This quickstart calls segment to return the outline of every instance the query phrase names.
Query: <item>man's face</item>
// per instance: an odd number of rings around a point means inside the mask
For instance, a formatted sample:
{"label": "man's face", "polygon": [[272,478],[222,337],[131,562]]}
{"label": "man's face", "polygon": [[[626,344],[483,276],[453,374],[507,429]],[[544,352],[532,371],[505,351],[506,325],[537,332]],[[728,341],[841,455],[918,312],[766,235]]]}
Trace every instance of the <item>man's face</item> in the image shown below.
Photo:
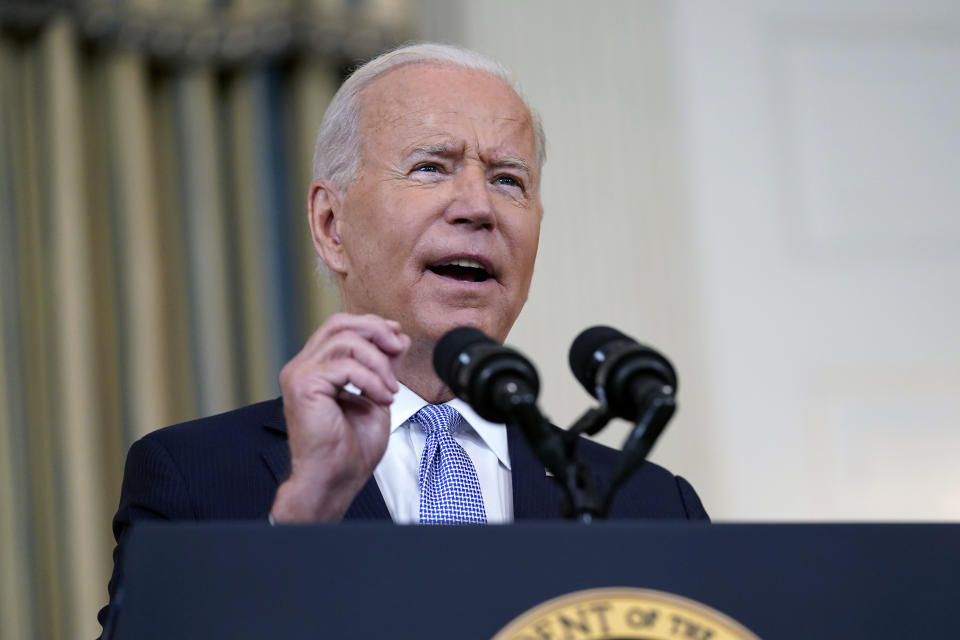
{"label": "man's face", "polygon": [[360,174],[341,199],[334,226],[343,249],[333,270],[339,274],[344,311],[355,313],[374,313],[397,321],[414,341],[434,342],[455,326],[474,326],[502,342],[526,301],[534,267],[542,211],[533,124],[521,100],[506,83],[488,74],[427,64],[410,64],[387,72],[369,84],[361,94],[360,132],[362,143]]}

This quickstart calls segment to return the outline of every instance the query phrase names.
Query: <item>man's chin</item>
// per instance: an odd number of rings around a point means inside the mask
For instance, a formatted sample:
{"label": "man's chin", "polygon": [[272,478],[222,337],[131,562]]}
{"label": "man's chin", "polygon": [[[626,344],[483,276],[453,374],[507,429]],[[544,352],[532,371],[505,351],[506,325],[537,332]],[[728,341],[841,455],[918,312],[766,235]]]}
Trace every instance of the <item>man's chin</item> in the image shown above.
{"label": "man's chin", "polygon": [[429,333],[434,343],[438,341],[451,330],[461,327],[469,327],[477,329],[495,340],[502,342],[509,329],[502,326],[503,322],[498,322],[480,313],[474,311],[466,312],[461,312],[446,313],[441,321],[432,325]]}

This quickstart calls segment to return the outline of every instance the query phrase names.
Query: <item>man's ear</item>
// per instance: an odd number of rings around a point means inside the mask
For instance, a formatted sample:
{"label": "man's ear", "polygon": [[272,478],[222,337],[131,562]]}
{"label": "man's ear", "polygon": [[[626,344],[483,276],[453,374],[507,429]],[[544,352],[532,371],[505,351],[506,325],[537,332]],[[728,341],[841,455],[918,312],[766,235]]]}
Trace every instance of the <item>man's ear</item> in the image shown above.
{"label": "man's ear", "polygon": [[308,214],[313,244],[318,255],[334,273],[345,274],[347,267],[347,260],[340,237],[340,229],[342,209],[342,200],[339,191],[326,180],[315,180],[311,183],[308,198]]}

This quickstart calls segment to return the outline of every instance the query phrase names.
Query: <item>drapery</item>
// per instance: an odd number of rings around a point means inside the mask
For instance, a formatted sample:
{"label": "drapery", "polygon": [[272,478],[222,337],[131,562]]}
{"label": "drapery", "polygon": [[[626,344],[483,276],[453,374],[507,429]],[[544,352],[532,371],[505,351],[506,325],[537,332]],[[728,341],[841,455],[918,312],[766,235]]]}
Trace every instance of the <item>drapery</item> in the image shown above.
{"label": "drapery", "polygon": [[261,0],[88,2],[6,2],[0,5],[0,462],[0,635],[12,638],[71,638],[97,635],[96,612],[105,602],[112,544],[109,520],[116,506],[125,451],[133,440],[155,428],[277,395],[276,373],[321,320],[339,307],[333,285],[317,275],[304,212],[313,138],[326,105],[347,68],[412,35],[409,3],[402,0],[286,2]]}

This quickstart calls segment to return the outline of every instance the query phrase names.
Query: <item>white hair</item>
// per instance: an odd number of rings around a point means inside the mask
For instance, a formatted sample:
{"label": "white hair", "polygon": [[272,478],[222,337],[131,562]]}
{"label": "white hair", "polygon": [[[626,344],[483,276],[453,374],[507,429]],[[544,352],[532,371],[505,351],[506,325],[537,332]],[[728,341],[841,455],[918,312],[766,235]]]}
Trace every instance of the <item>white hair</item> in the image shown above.
{"label": "white hair", "polygon": [[434,43],[418,43],[400,47],[382,54],[355,70],[341,86],[332,99],[326,111],[318,132],[313,155],[313,179],[329,179],[337,188],[346,189],[358,176],[360,167],[361,145],[359,123],[361,106],[359,96],[364,87],[386,71],[404,64],[427,63],[485,72],[503,80],[515,91],[529,112],[533,123],[538,167],[542,167],[546,158],[546,140],[539,115],[532,109],[523,96],[516,81],[503,65],[477,52],[456,46]]}

